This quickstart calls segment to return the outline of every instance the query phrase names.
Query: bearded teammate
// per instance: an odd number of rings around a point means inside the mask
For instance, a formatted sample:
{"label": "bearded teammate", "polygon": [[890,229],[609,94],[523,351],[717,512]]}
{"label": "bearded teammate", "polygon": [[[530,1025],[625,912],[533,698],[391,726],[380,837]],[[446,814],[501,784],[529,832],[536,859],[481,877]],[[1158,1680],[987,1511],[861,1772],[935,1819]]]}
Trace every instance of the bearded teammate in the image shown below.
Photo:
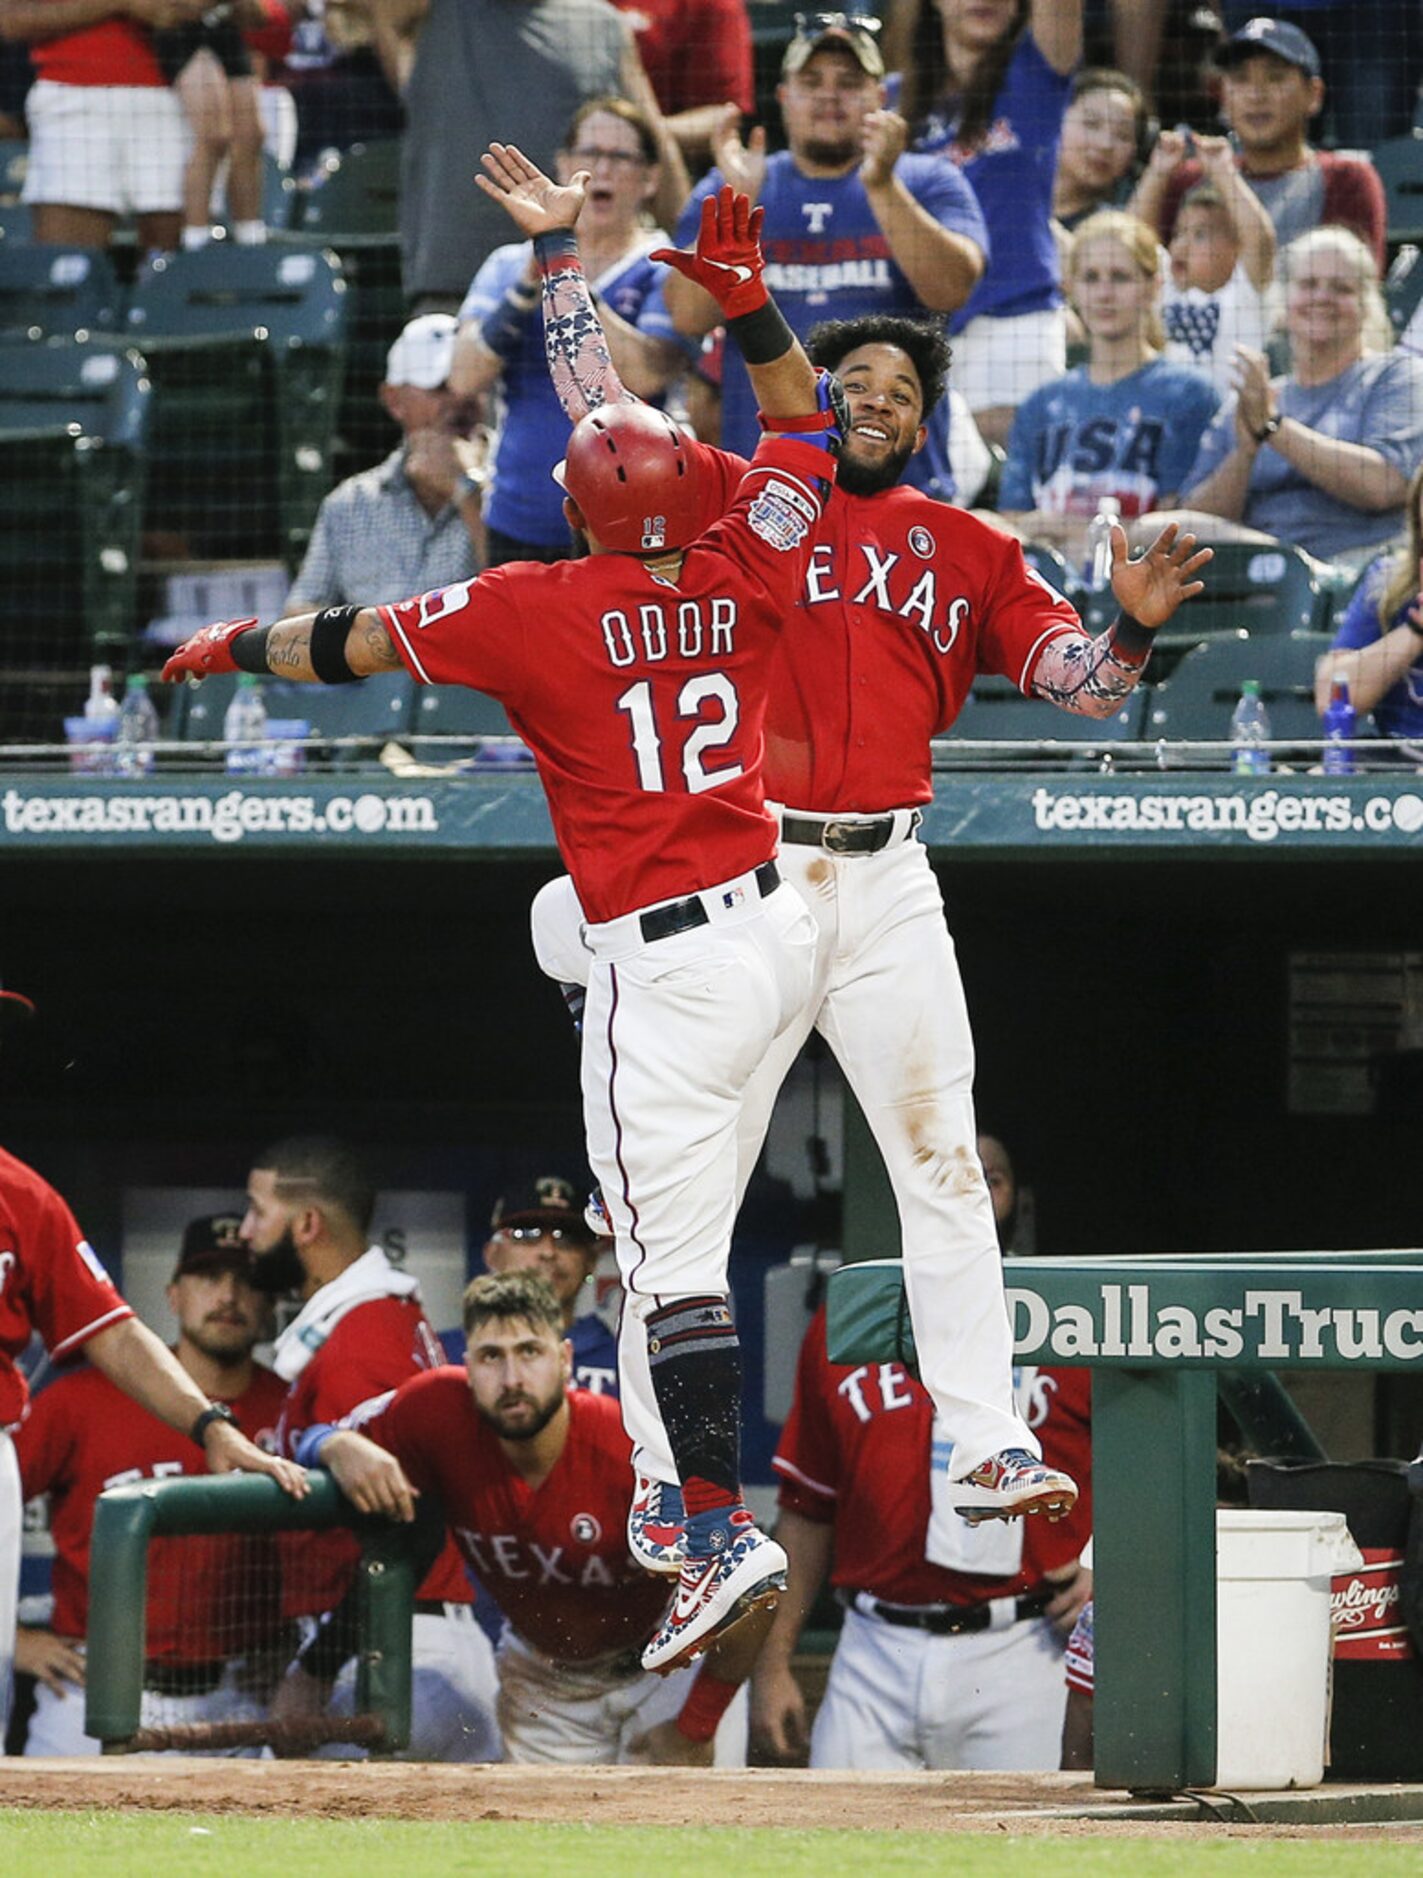
{"label": "bearded teammate", "polygon": [[[1047,1467],[1012,1401],[1010,1337],[991,1207],[977,1157],[972,1098],[973,1050],[962,986],[936,880],[914,830],[932,793],[930,739],[949,727],[979,670],[1009,674],[1023,691],[1089,717],[1115,714],[1142,674],[1155,632],[1203,584],[1192,578],[1211,556],[1168,527],[1141,559],[1129,560],[1123,531],[1113,530],[1113,587],[1123,615],[1096,640],[1083,633],[1077,614],[1024,564],[1019,546],[972,517],[896,484],[944,387],[949,347],[936,327],[874,315],[812,332],[811,357],[840,377],[851,408],[837,487],[818,527],[805,583],[780,639],[766,716],[765,784],[780,829],[780,865],[810,905],[819,929],[813,996],[763,1059],[743,1102],[738,1183],[750,1177],[780,1084],[813,1025],[830,1043],[876,1137],[899,1203],[906,1282],[924,1380],[952,1438],[944,1460],[968,1519],[1066,1512],[1076,1492],[1070,1476]],[[620,405],[629,396],[612,369],[571,233],[583,199],[579,185],[556,186],[512,146],[493,145],[480,184],[534,240],[541,271],[550,372],[570,418]],[[677,1569],[682,1515],[668,1442],[640,1437],[632,1548],[651,1570]],[[708,243],[705,225],[696,256],[658,255],[713,295],[733,329],[765,295],[760,252],[751,243]],[[545,887],[533,907],[535,948],[545,971],[564,982],[587,975],[575,883]],[[630,1296],[618,1361],[624,1402],[654,1402],[638,1321],[647,1305]],[[712,503],[734,484],[742,460],[692,443],[701,488]],[[623,1244],[632,1217],[605,1179],[602,1192]]]}
{"label": "bearded teammate", "polygon": [[[785,1557],[755,1526],[740,1485],[740,1355],[727,1286],[742,1091],[769,1047],[793,1020],[807,993],[815,935],[802,900],[781,886],[759,767],[767,678],[781,622],[805,576],[809,545],[834,468],[833,382],[817,375],[784,322],[765,298],[732,332],[748,360],[772,435],[763,442],[721,521],[700,541],[699,458],[669,419],[638,404],[593,414],[573,432],[562,471],[570,523],[589,537],[590,558],[549,566],[513,563],[465,584],[382,609],[335,608],[258,631],[246,620],[206,629],[167,662],[165,678],[247,668],[333,683],[403,665],[421,682],[468,683],[498,698],[537,759],[561,850],[578,886],[591,962],[581,1050],[589,1164],[615,1204],[620,1271],[648,1340],[640,1355],[651,1388],[624,1411],[633,1441],[667,1443],[689,1517],[678,1598],[644,1653],[645,1668],[668,1671],[693,1657],[715,1633],[779,1592]],[[729,190],[708,206],[707,239],[754,243],[759,216]]]}
{"label": "bearded teammate", "polygon": [[[252,1282],[273,1295],[296,1291],[303,1307],[277,1338],[273,1364],[289,1388],[276,1433],[279,1450],[293,1455],[308,1426],[334,1421],[377,1393],[444,1362],[444,1353],[421,1307],[417,1280],[393,1266],[381,1246],[368,1243],[376,1194],[352,1148],[330,1137],[292,1137],[262,1151],[251,1169],[241,1235],[253,1253]],[[494,1715],[496,1680],[489,1642],[474,1617],[471,1587],[454,1547],[447,1544],[417,1588],[412,1638],[411,1741],[402,1758],[466,1762],[497,1760],[500,1745]],[[342,1602],[360,1551],[351,1533],[335,1532],[282,1535],[284,1613],[309,1631]],[[279,1721],[306,1717],[310,1690],[290,1680],[278,1690],[272,1710]],[[351,1712],[355,1695],[353,1674],[339,1683],[329,1705],[332,1716]],[[344,1744],[327,1745],[324,1755],[349,1754]]]}
{"label": "bearded teammate", "polygon": [[[1085,1488],[1065,1520],[963,1529],[934,1518],[931,1458],[933,1407],[926,1391],[897,1363],[845,1366],[828,1362],[823,1307],[813,1320],[802,1346],[793,1403],[773,1464],[780,1479],[778,1537],[790,1559],[789,1584],[754,1672],[753,1715],[758,1733],[776,1758],[788,1758],[805,1745],[805,1707],[790,1664],[800,1631],[828,1574],[846,1614],[810,1742],[810,1765],[817,1768],[1039,1770],[1057,1768],[1064,1710],[1063,1636],[1090,1593],[1090,1576],[1078,1563],[1091,1526],[1090,1491]],[[1090,1473],[1090,1372],[1079,1369],[1025,1369],[1015,1375],[1020,1408],[1051,1463],[1085,1482]]]}
{"label": "bearded teammate", "polygon": [[[280,1627],[276,1553],[271,1541],[233,1533],[154,1540],[149,1552],[142,1727],[260,1719],[265,1709],[262,1652],[273,1652]],[[81,1656],[87,1631],[91,1531],[96,1499],[107,1488],[145,1480],[201,1475],[209,1471],[202,1450],[123,1394],[101,1371],[86,1367],[56,1380],[38,1396],[14,1438],[26,1501],[48,1494],[55,1554],[53,1631]],[[278,1378],[252,1360],[251,1350],[263,1333],[266,1303],[248,1281],[249,1255],[238,1237],[239,1216],[212,1215],[189,1222],[167,1295],[179,1324],[176,1359],[205,1395],[229,1406],[239,1431],[269,1452],[286,1390]],[[101,1744],[85,1733],[83,1692],[40,1683],[26,1741],[26,1755],[59,1756],[98,1754]]]}
{"label": "bearded teammate", "polygon": [[[0,1726],[8,1709],[18,1586],[22,1515],[18,1469],[10,1436],[28,1412],[28,1386],[16,1363],[37,1331],[52,1359],[61,1360],[80,1351],[124,1393],[201,1446],[214,1473],[241,1469],[272,1474],[293,1497],[305,1497],[305,1476],[292,1464],[264,1454],[236,1428],[225,1405],[210,1403],[159,1339],[137,1320],[112,1283],[65,1202],[41,1175],[0,1149]],[[16,1010],[32,1013],[33,1005],[17,993],[0,990],[0,1018]]]}
{"label": "bearded teammate", "polygon": [[750,1624],[714,1641],[702,1665],[659,1677],[640,1668],[639,1653],[658,1626],[668,1599],[668,1581],[645,1574],[627,1552],[626,1533],[633,1482],[629,1443],[614,1402],[571,1385],[572,1356],[558,1302],[541,1274],[523,1271],[476,1279],[465,1292],[466,1365],[422,1376],[357,1411],[340,1430],[312,1429],[302,1442],[302,1457],[328,1467],[355,1504],[408,1518],[412,1491],[437,1503],[473,1572],[489,1588],[508,1621],[499,1645],[499,1715],[506,1759],[515,1762],[609,1764],[633,1761],[745,1764],[745,1714],[727,1714],[760,1636]]}

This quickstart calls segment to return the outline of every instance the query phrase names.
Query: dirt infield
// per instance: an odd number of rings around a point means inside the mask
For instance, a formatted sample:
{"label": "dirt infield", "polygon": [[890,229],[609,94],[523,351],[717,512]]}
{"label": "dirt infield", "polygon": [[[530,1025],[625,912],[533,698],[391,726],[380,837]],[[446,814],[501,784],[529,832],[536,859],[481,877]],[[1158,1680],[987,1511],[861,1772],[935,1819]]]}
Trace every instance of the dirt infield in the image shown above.
{"label": "dirt infield", "polygon": [[[1163,1818],[1163,1807],[1098,1790],[1083,1776],[1067,1774],[1009,1775],[976,1773],[855,1775],[771,1769],[711,1771],[650,1768],[546,1768],[174,1759],[140,1756],[76,1761],[0,1761],[0,1808],[181,1810],[256,1816],[449,1820],[507,1820],[634,1825],[723,1825],[931,1832],[996,1831],[1077,1835],[1129,1832],[1197,1837],[1259,1832],[1222,1800],[1222,1819],[1205,1820],[1184,1800],[1173,1818]],[[1359,1827],[1274,1823],[1270,1836],[1318,1836],[1341,1830],[1357,1838]]]}

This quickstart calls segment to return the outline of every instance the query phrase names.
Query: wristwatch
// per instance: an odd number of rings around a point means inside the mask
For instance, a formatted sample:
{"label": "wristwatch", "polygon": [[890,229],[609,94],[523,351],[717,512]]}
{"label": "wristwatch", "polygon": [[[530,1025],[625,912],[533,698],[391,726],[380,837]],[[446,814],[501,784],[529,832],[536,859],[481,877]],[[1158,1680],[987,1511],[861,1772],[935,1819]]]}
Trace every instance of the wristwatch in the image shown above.
{"label": "wristwatch", "polygon": [[451,499],[454,506],[459,507],[467,499],[472,496],[482,497],[487,479],[483,474],[472,474],[468,472],[460,472],[453,485]]}
{"label": "wristwatch", "polygon": [[213,1402],[195,1420],[188,1437],[198,1446],[203,1446],[208,1428],[215,1422],[224,1422],[235,1427],[237,1423],[237,1419],[231,1407],[227,1403]]}
{"label": "wristwatch", "polygon": [[1255,441],[1262,444],[1275,435],[1281,427],[1283,420],[1282,416],[1277,413],[1268,418],[1260,428],[1252,433]]}

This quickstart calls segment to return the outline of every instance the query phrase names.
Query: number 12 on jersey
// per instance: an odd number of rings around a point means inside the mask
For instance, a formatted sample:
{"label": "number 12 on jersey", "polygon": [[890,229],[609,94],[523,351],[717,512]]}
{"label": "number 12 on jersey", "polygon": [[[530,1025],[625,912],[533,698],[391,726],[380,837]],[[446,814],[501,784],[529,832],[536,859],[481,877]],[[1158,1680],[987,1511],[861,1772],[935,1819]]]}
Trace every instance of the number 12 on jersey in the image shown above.
{"label": "number 12 on jersey", "polygon": [[[699,721],[682,746],[681,766],[688,793],[700,793],[722,785],[743,774],[742,762],[709,770],[704,765],[705,753],[725,747],[735,735],[739,721],[739,701],[734,685],[726,674],[712,671],[689,679],[678,692],[675,709],[678,719],[702,719],[707,710],[720,710],[710,721]],[[663,738],[659,731],[651,681],[642,679],[631,686],[617,699],[617,709],[629,717],[640,788],[649,792],[665,792],[668,786],[662,761]]]}

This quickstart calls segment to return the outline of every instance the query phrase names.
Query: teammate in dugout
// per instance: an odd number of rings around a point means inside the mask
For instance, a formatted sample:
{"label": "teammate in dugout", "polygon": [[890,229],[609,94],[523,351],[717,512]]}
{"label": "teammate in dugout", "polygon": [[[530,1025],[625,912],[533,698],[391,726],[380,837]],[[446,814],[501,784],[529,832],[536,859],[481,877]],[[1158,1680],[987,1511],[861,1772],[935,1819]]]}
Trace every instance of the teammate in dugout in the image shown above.
{"label": "teammate in dugout", "polygon": [[[946,1430],[945,1465],[968,1518],[1066,1513],[1076,1489],[1062,1469],[1047,1468],[1012,1399],[1011,1346],[992,1211],[975,1150],[972,1037],[941,894],[915,830],[932,792],[930,739],[949,728],[978,670],[1010,675],[1025,693],[1093,718],[1112,716],[1142,676],[1156,630],[1203,586],[1196,576],[1211,556],[1169,525],[1137,559],[1114,528],[1112,585],[1122,615],[1093,639],[1070,606],[1025,565],[1019,546],[972,517],[898,485],[945,384],[950,352],[939,330],[906,319],[875,316],[816,328],[809,339],[813,361],[839,374],[850,408],[838,483],[818,525],[805,579],[779,639],[765,721],[764,782],[780,835],[779,865],[811,906],[819,930],[812,997],[763,1058],[742,1099],[738,1193],[752,1171],[781,1081],[813,1026],[829,1041],[876,1137],[898,1199],[908,1294],[924,1379]],[[579,423],[628,399],[603,343],[572,233],[583,199],[579,182],[557,186],[513,146],[494,145],[480,187],[497,194],[540,254],[549,367],[568,416]],[[656,1429],[657,1394],[638,1327],[657,1306],[632,1284],[624,1310],[619,1383],[639,1445],[632,1548],[650,1569],[676,1568],[682,1522],[674,1447]],[[708,243],[705,225],[697,254],[672,260],[715,297],[732,330],[765,298],[760,249],[751,241]],[[565,985],[588,976],[577,877],[544,887],[534,904],[534,944],[544,970]],[[691,442],[708,523],[736,486],[742,459]],[[620,1184],[602,1181],[622,1255],[638,1224]]]}
{"label": "teammate in dugout", "polygon": [[[571,1386],[572,1355],[557,1299],[540,1274],[522,1271],[477,1279],[465,1291],[466,1365],[419,1377],[359,1409],[337,1429],[311,1428],[300,1446],[304,1460],[328,1467],[348,1496],[362,1509],[410,1520],[416,1496],[436,1504],[475,1575],[488,1586],[508,1620],[498,1647],[499,1717],[507,1761],[526,1763],[664,1763],[742,1765],[745,1760],[745,1703],[731,1707],[759,1646],[768,1612],[714,1640],[702,1665],[659,1677],[641,1668],[639,1653],[657,1629],[668,1601],[668,1581],[645,1574],[627,1551],[626,1534],[633,1483],[630,1446],[614,1401]],[[331,1652],[323,1639],[311,1653],[315,1663]]]}
{"label": "teammate in dugout", "polygon": [[[714,505],[700,491],[702,457],[668,417],[637,404],[593,414],[573,432],[562,472],[570,524],[588,537],[589,558],[547,566],[513,563],[465,584],[380,609],[333,609],[261,630],[250,620],[208,627],[168,660],[166,679],[248,669],[331,683],[404,666],[422,683],[467,683],[498,698],[537,758],[561,852],[577,883],[591,963],[582,1035],[582,1082],[590,1167],[613,1202],[620,1265],[652,1390],[623,1405],[631,1439],[667,1445],[689,1518],[677,1596],[642,1656],[646,1669],[668,1671],[690,1660],[722,1629],[779,1595],[785,1554],[754,1525],[740,1483],[740,1352],[726,1291],[742,1095],[755,1068],[802,1007],[810,989],[814,926],[798,893],[781,885],[759,767],[766,688],[778,632],[802,583],[841,436],[833,408],[837,385],[817,373],[765,294],[730,330],[752,370],[768,434],[733,492],[722,476]],[[709,251],[754,249],[759,213],[728,189],[706,205],[702,239]],[[589,178],[581,172],[572,187],[580,204]]]}
{"label": "teammate in dugout", "polygon": [[[202,1448],[212,1472],[244,1470],[271,1474],[295,1498],[306,1496],[305,1474],[292,1464],[265,1454],[239,1430],[227,1404],[210,1402],[161,1341],[140,1323],[118,1293],[64,1201],[43,1176],[0,1149],[0,1740],[8,1707],[15,1628],[22,1516],[18,1466],[11,1435],[28,1413],[28,1385],[16,1362],[37,1331],[54,1361],[81,1351],[121,1391]],[[33,1019],[34,1004],[21,994],[0,989],[0,1025]]]}
{"label": "teammate in dugout", "polygon": [[[105,1489],[138,1481],[204,1474],[209,1470],[201,1449],[125,1395],[99,1370],[87,1366],[58,1379],[40,1394],[14,1437],[25,1500],[48,1494],[55,1554],[53,1634],[18,1632],[17,1667],[41,1670],[25,1745],[27,1756],[98,1755],[101,1744],[84,1732],[83,1657],[87,1631],[90,1540],[96,1499]],[[284,1664],[276,1549],[269,1539],[227,1533],[155,1540],[149,1551],[144,1688],[140,1721],[143,1728],[262,1719],[271,1684]],[[252,1359],[252,1348],[265,1333],[268,1303],[250,1282],[250,1255],[238,1236],[240,1215],[210,1215],[189,1222],[166,1297],[180,1329],[173,1355],[204,1394],[229,1406],[242,1433],[270,1453],[286,1389],[279,1379]]]}
{"label": "teammate in dugout", "polygon": [[[272,1295],[298,1294],[302,1308],[276,1339],[273,1366],[289,1388],[277,1429],[278,1451],[293,1454],[308,1426],[334,1421],[368,1398],[444,1361],[444,1353],[422,1309],[416,1278],[396,1267],[368,1235],[376,1194],[352,1148],[329,1137],[292,1137],[261,1152],[251,1170],[241,1236],[253,1253],[252,1282]],[[490,1645],[473,1614],[473,1594],[459,1557],[448,1543],[418,1584],[412,1636],[412,1737],[402,1759],[474,1762],[499,1758],[495,1713],[496,1679]],[[355,1569],[359,1546],[348,1532],[282,1534],[284,1613],[309,1633],[339,1604]],[[305,1686],[288,1678],[273,1697],[272,1714],[279,1721],[307,1718]],[[328,1707],[333,1716],[352,1712],[354,1673],[338,1682]],[[353,1751],[347,1744],[330,1743],[321,1754],[347,1758]]]}
{"label": "teammate in dugout", "polygon": [[[586,1286],[593,1282],[598,1259],[610,1241],[593,1230],[573,1184],[561,1176],[540,1176],[527,1186],[514,1188],[497,1201],[482,1256],[487,1270],[496,1275],[535,1269],[545,1278],[562,1308],[563,1331],[572,1351],[574,1385],[617,1396],[616,1340],[602,1305],[580,1312],[575,1309]],[[450,1360],[462,1360],[462,1351]]]}

